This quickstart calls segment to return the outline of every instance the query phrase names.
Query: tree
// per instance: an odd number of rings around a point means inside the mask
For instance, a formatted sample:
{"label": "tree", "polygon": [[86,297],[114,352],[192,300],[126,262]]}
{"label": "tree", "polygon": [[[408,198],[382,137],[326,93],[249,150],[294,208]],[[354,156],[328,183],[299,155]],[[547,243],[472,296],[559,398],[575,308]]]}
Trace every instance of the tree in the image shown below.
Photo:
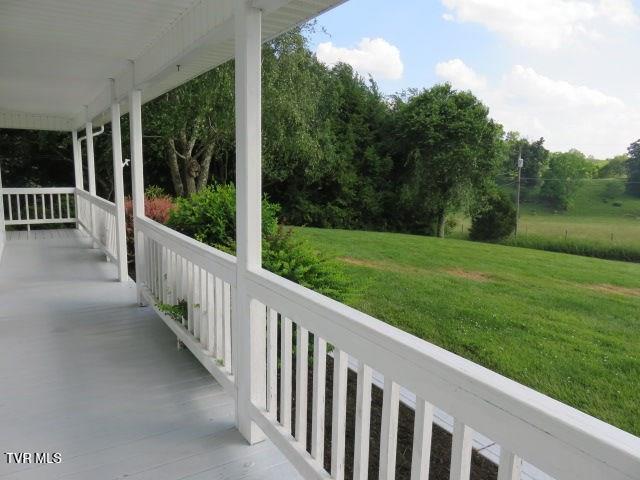
{"label": "tree", "polygon": [[74,186],[73,155],[71,145],[71,134],[67,132],[34,131],[5,129],[0,129],[0,166],[2,170],[3,187],[62,186]]}
{"label": "tree", "polygon": [[493,241],[500,240],[509,236],[514,232],[516,223],[516,210],[513,200],[504,192],[499,190],[490,193],[485,200],[484,198],[481,205],[472,215],[472,224],[469,234],[469,238],[473,240],[486,241]]}
{"label": "tree", "polygon": [[640,139],[630,145],[628,148],[628,159],[626,163],[626,167],[628,176],[627,192],[635,196],[640,196]]}
{"label": "tree", "polygon": [[626,177],[627,173],[626,163],[629,157],[625,154],[623,155],[619,155],[605,161],[604,165],[601,166],[597,174],[598,178],[619,178]]}
{"label": "tree", "polygon": [[545,141],[542,137],[536,141],[532,142],[525,138],[522,138],[518,132],[509,132],[506,137],[505,141],[507,150],[507,155],[505,164],[503,168],[506,174],[516,174],[518,157],[520,153],[523,159],[522,180],[522,185],[526,186],[533,187],[538,185],[544,171],[548,166],[550,153],[544,146]]}
{"label": "tree", "polygon": [[144,107],[144,124],[161,142],[160,151],[164,150],[172,181],[176,194],[181,196],[195,193],[208,184],[212,160],[217,154],[219,163],[223,161],[224,152],[230,148],[233,142],[234,124],[233,63],[228,62],[163,95]]}
{"label": "tree", "polygon": [[543,182],[540,193],[542,198],[546,200],[553,206],[562,210],[567,210],[570,206],[572,202],[576,191],[582,179],[589,177],[594,170],[594,165],[585,155],[577,150],[572,150],[562,153],[553,153],[551,156],[548,170],[543,174]]}
{"label": "tree", "polygon": [[493,180],[499,164],[502,127],[489,118],[487,108],[470,92],[455,91],[449,84],[440,84],[412,96],[407,100],[397,99],[395,125],[395,136],[398,166],[403,172],[403,184],[398,193],[401,213],[398,217],[401,229],[408,229],[444,236],[447,215],[463,206],[472,192],[483,191]]}

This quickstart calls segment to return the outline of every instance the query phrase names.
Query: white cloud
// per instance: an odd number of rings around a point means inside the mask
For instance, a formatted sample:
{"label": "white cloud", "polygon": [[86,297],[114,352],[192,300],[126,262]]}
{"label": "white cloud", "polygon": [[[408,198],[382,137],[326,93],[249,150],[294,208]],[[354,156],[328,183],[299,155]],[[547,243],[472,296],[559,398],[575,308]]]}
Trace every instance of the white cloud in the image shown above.
{"label": "white cloud", "polygon": [[545,49],[555,49],[587,39],[596,39],[602,37],[607,28],[640,26],[640,17],[634,8],[631,0],[440,0],[449,11],[442,16],[447,21],[471,22],[482,24],[489,30],[505,36],[516,43],[529,47]]}
{"label": "white cloud", "polygon": [[[621,153],[638,135],[637,127],[640,123],[640,108],[631,107],[620,99],[593,88],[548,77],[537,72],[532,68],[516,65],[494,85],[485,82],[476,82],[475,88],[468,79],[484,79],[460,60],[456,59],[436,65],[436,74],[459,89],[470,89],[489,106],[491,116],[504,125],[507,130],[516,130],[531,138],[544,137],[552,150],[565,150],[575,148],[600,158],[605,158]],[[454,65],[456,68],[443,68],[443,65]]]}
{"label": "white cloud", "polygon": [[458,88],[464,90],[470,90],[477,91],[485,88],[486,84],[486,79],[478,74],[461,60],[456,58],[445,62],[441,62],[436,65],[436,74],[441,78],[453,84]]}
{"label": "white cloud", "polygon": [[332,42],[319,43],[316,52],[318,60],[330,66],[342,62],[351,65],[356,71],[365,76],[370,75],[382,79],[397,80],[402,78],[404,66],[400,57],[399,49],[382,38],[376,38],[372,39],[365,37],[358,44],[356,48],[347,48],[334,46]]}

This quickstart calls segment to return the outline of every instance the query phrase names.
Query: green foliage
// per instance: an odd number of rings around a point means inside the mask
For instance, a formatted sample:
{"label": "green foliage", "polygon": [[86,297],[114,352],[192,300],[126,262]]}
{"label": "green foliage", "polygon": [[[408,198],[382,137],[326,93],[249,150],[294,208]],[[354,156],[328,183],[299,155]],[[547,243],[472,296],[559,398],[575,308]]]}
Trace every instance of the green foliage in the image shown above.
{"label": "green foliage", "polygon": [[398,167],[403,167],[402,182],[398,196],[400,211],[397,217],[399,228],[417,232],[437,231],[440,236],[444,235],[447,215],[464,206],[471,194],[484,191],[492,182],[499,165],[502,133],[502,127],[489,118],[487,108],[470,92],[455,91],[449,84],[435,86],[412,96],[407,100],[397,99],[395,115],[395,138]]}
{"label": "green foliage", "polygon": [[637,197],[640,197],[640,139],[630,145],[628,149],[628,159],[626,162],[626,166],[628,177],[627,192]]}
{"label": "green foliage", "polygon": [[540,193],[542,198],[549,202],[549,204],[561,210],[567,210],[571,204],[581,180],[587,178],[594,171],[594,167],[593,163],[589,161],[585,155],[575,149],[570,151],[562,153],[553,153],[551,157],[548,170],[543,174],[543,182]]}
{"label": "green foliage", "polygon": [[281,276],[332,298],[340,300],[345,298],[345,292],[346,284],[342,275],[335,265],[304,241],[296,237],[293,230],[279,227],[274,234],[265,237],[266,244],[263,250],[263,267],[268,270]]}
{"label": "green foliage", "polygon": [[155,185],[149,185],[145,190],[145,197],[149,199],[154,199],[166,197],[168,196],[164,189],[162,187]]}
{"label": "green foliage", "polygon": [[178,303],[175,305],[166,304],[162,303],[157,304],[157,308],[162,312],[166,314],[173,319],[178,322],[187,317],[187,312],[188,306],[186,300],[178,300]]}
{"label": "green foliage", "polygon": [[624,194],[625,189],[624,184],[618,181],[608,181],[602,194],[604,199],[614,199],[619,197]]}
{"label": "green foliage", "polygon": [[532,142],[525,138],[522,138],[518,132],[509,132],[505,139],[506,153],[505,162],[503,165],[503,172],[510,176],[515,176],[517,169],[518,156],[521,154],[523,159],[522,178],[522,185],[530,187],[537,186],[540,182],[542,175],[547,168],[549,163],[550,153],[544,146],[545,138],[541,138],[536,141]]}
{"label": "green foliage", "polygon": [[598,178],[621,178],[627,176],[626,163],[629,157],[626,155],[620,155],[613,158],[607,160],[603,166],[598,170],[597,175]]}
{"label": "green foliage", "polygon": [[[171,213],[168,224],[172,228],[197,240],[229,253],[235,254],[236,223],[235,217],[236,194],[234,185],[218,185],[207,187],[189,197],[177,198],[176,207]],[[263,235],[272,235],[277,229],[277,217],[279,209],[277,205],[264,200],[262,204]]]}
{"label": "green foliage", "polygon": [[[346,285],[332,264],[305,243],[295,238],[291,231],[279,227],[277,221],[279,206],[264,199],[262,203],[263,267],[281,276],[334,298],[343,298]],[[235,187],[231,185],[218,185],[214,187],[207,187],[189,197],[179,198],[168,222],[170,227],[195,239],[231,254],[235,254],[235,241],[236,231],[235,214],[236,206]]]}
{"label": "green foliage", "polygon": [[499,191],[492,194],[485,200],[485,204],[472,217],[472,224],[469,234],[470,239],[482,241],[496,241],[506,238],[512,234],[515,228],[516,220],[516,210],[512,200],[508,195],[503,192]]}

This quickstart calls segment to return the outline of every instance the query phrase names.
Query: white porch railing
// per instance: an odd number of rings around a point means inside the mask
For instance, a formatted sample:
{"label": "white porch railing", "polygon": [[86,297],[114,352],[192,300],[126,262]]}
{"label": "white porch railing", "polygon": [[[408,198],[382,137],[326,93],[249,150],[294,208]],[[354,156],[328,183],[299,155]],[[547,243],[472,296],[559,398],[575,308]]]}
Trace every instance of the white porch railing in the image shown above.
{"label": "white porch railing", "polygon": [[117,247],[116,210],[115,204],[100,197],[94,196],[84,190],[78,189],[74,189],[76,193],[77,211],[77,220],[79,225],[83,227],[92,238],[110,259],[117,263],[118,252]]}
{"label": "white porch railing", "polygon": [[[231,335],[231,304],[235,301],[236,263],[235,257],[198,242],[148,218],[137,218],[136,229],[143,234],[144,250],[143,270],[144,296],[177,336],[212,374],[231,394],[235,395]],[[177,306],[173,313],[168,313],[168,306]]]}
{"label": "white porch railing", "polygon": [[[251,417],[306,478],[343,478],[345,463],[348,358],[358,360],[354,478],[368,478],[372,371],[384,374],[384,392],[380,446],[380,479],[393,479],[395,474],[400,385],[414,393],[417,397],[413,444],[412,479],[428,479],[434,405],[455,417],[450,479],[469,479],[474,429],[501,445],[499,480],[520,479],[521,458],[557,479],[627,480],[640,478],[640,439],[385,323],[264,270],[248,273],[248,291],[252,302],[258,302],[251,323],[265,326],[264,337],[253,340],[260,351],[251,376],[259,393],[251,407]],[[138,219],[135,226],[144,237],[144,295],[175,333],[230,393],[237,395],[231,360],[232,331],[237,331],[237,319],[231,319],[230,303],[235,301],[236,259],[143,217]],[[325,382],[328,350],[333,358],[333,376],[331,420],[331,472],[324,470]],[[167,315],[167,306],[183,303],[185,317]],[[311,412],[311,443],[307,444],[308,406]],[[308,359],[312,358],[312,376],[308,379]],[[312,382],[312,394],[307,398],[308,382]]]}
{"label": "white porch railing", "polygon": [[76,219],[75,214],[75,187],[65,188],[2,188],[2,193],[4,209],[4,221],[7,226],[16,225],[26,225],[28,229],[31,225],[44,224],[74,223]]}

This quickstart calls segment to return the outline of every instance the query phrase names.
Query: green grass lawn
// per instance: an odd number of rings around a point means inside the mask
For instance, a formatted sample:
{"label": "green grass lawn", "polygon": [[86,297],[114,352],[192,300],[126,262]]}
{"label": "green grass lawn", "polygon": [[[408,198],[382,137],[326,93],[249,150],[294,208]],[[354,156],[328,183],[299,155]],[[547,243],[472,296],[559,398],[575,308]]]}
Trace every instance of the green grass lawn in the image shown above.
{"label": "green grass lawn", "polygon": [[527,249],[458,240],[385,233],[297,228],[297,233],[338,262],[351,282],[352,292],[346,303],[380,319],[635,434],[640,436],[640,265]]}

